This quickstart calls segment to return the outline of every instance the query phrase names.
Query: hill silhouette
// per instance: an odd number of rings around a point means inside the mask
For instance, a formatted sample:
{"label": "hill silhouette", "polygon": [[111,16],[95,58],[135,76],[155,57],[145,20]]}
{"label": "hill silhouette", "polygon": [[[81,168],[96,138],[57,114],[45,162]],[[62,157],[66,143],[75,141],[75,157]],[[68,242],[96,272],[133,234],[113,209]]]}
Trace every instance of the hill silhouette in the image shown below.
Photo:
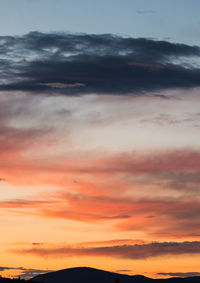
{"label": "hill silhouette", "polygon": [[150,278],[140,275],[136,275],[132,276],[123,274],[115,273],[97,269],[86,267],[79,267],[75,268],[70,268],[44,274],[39,275],[31,279],[34,281],[46,283],[200,283],[200,276],[194,277],[180,278],[176,277],[165,279],[154,279]]}
{"label": "hill silhouette", "polygon": [[[33,281],[31,280],[27,280],[19,278],[21,277],[15,278],[11,278],[13,279],[4,277],[3,278],[0,274],[0,283],[30,283]],[[43,283],[38,281],[37,281],[37,283]]]}

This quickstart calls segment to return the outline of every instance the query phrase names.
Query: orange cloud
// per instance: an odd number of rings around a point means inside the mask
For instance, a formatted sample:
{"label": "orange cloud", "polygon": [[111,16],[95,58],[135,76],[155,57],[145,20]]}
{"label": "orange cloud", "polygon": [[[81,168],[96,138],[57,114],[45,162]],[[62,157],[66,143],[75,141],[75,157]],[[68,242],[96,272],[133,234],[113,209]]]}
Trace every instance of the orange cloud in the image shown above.
{"label": "orange cloud", "polygon": [[88,223],[110,221],[113,228],[117,229],[119,231],[136,231],[143,232],[151,236],[162,237],[168,237],[172,238],[183,237],[187,238],[200,237],[199,225],[200,205],[199,200],[192,200],[188,201],[184,200],[178,200],[168,199],[164,200],[153,198],[155,199],[142,199],[119,197],[115,197],[93,196],[77,194],[71,194],[62,192],[58,192],[54,195],[45,200],[31,201],[26,200],[4,201],[0,202],[0,207],[16,213],[16,209],[24,209],[24,213],[28,213],[33,210],[35,214],[44,217],[58,218],[84,222]]}

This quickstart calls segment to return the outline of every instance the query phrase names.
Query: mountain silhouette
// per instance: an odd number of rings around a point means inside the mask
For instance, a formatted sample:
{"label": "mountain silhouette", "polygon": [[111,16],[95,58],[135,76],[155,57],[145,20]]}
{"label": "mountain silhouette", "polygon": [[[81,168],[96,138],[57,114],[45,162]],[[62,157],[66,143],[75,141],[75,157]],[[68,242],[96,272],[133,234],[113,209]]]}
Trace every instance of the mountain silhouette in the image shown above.
{"label": "mountain silhouette", "polygon": [[136,275],[132,276],[123,274],[115,273],[97,269],[86,267],[78,267],[74,268],[71,268],[43,274],[34,277],[31,280],[46,283],[200,283],[200,276],[193,277],[181,278],[176,277],[165,279],[154,279],[150,278],[140,275]]}

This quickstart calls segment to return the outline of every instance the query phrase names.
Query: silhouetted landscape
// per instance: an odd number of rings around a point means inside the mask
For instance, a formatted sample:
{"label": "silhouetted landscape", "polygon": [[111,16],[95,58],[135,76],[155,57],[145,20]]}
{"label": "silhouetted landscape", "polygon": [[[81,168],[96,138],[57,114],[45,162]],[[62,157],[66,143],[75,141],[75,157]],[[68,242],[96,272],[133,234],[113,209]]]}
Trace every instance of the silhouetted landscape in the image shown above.
{"label": "silhouetted landscape", "polygon": [[29,280],[21,279],[19,276],[17,279],[15,278],[10,279],[12,278],[1,277],[0,275],[0,283],[11,283],[12,282],[17,283],[21,282],[24,283],[22,282],[27,283],[25,282],[29,283],[33,281],[31,279]]}
{"label": "silhouetted landscape", "polygon": [[42,283],[83,283],[81,282],[88,283],[144,283],[148,282],[155,283],[153,282],[160,283],[200,283],[200,276],[184,277],[186,278],[178,277],[174,277],[163,279],[154,279],[140,275],[129,275],[111,272],[106,271],[93,268],[85,267],[79,267],[73,268],[65,269],[53,272],[46,273],[38,275],[28,280],[22,279],[20,277],[11,279],[11,278],[0,277],[0,283],[9,283],[13,282],[16,283],[20,282],[29,283],[33,282]]}
{"label": "silhouetted landscape", "polygon": [[186,283],[200,283],[200,276],[183,278],[178,277],[174,277],[166,279],[154,279],[146,277],[142,275],[133,275],[133,276],[122,274],[105,271],[92,268],[84,267],[76,267],[78,268],[73,268],[61,270],[44,274],[39,275],[31,279],[34,281],[48,283],[62,283],[66,282],[71,283],[83,283],[81,282],[88,283],[137,283],[152,282],[169,283],[179,283],[177,282]]}

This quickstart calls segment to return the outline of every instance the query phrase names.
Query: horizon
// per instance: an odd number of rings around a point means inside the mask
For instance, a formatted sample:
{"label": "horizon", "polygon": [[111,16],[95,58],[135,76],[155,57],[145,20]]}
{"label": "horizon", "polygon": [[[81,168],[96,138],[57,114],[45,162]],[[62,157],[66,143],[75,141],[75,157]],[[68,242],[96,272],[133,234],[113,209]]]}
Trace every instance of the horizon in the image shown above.
{"label": "horizon", "polygon": [[169,277],[178,274],[183,277],[200,272],[200,144],[200,40],[198,15],[200,7],[200,1],[196,0],[125,0],[101,0],[22,0],[18,1],[0,0],[0,147],[1,151],[0,172],[0,218],[2,230],[0,242],[1,261],[0,266],[0,276],[28,278],[50,271],[83,265],[112,272],[123,270],[130,274],[138,274],[153,278]]}
{"label": "horizon", "polygon": [[[87,266],[79,266],[77,267],[70,267],[66,269],[56,270],[47,273],[49,273],[63,271],[67,270],[76,269],[90,269],[94,270],[103,271],[111,273],[121,274],[121,275],[136,276],[147,277],[147,276],[139,274],[127,274],[128,270],[118,270],[113,272],[113,271],[106,270],[94,268]],[[173,278],[177,277],[181,278],[196,277],[200,277],[200,273],[196,272],[191,272],[187,274],[181,273],[174,273],[174,275],[164,274],[159,274],[163,276],[162,278]],[[40,274],[37,276],[42,275],[44,274]]]}
{"label": "horizon", "polygon": [[[161,276],[157,278],[152,278],[144,275],[138,274],[131,274],[125,273],[129,271],[127,270],[120,270],[112,271],[100,269],[95,268],[87,266],[80,266],[76,267],[71,267],[64,269],[56,270],[52,270],[44,273],[40,273],[35,275],[31,277],[27,274],[22,275],[22,279],[21,276],[15,277],[10,278],[13,279],[31,280],[35,278],[42,278],[39,276],[47,275],[53,273],[59,274],[59,273],[64,271],[69,272],[75,270],[79,271],[82,269],[83,269],[89,272],[90,271],[95,271],[99,272],[108,273],[125,276],[134,277],[132,278],[136,277],[152,279],[164,279],[162,280],[169,279],[175,279],[180,278],[184,279],[195,278],[199,278],[200,280],[200,273],[198,272],[180,273],[182,272],[172,273],[164,273],[158,274]],[[0,276],[0,280],[1,278],[3,279],[8,277]]]}

